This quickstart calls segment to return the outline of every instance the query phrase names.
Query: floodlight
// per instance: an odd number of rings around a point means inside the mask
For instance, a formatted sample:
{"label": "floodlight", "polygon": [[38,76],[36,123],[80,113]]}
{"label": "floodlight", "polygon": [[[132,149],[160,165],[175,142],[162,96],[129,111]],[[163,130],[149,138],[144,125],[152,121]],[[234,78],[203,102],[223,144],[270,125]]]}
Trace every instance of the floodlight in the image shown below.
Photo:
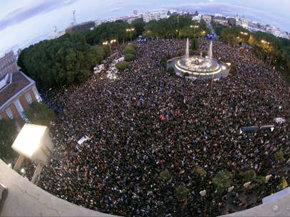
{"label": "floodlight", "polygon": [[49,136],[48,128],[45,126],[36,125],[30,124],[25,124],[18,135],[14,142],[12,146],[12,150],[13,149],[21,155],[25,156],[25,157],[30,159],[33,161],[42,161],[45,165],[48,161],[48,160],[50,153],[52,149],[52,145],[51,140]]}

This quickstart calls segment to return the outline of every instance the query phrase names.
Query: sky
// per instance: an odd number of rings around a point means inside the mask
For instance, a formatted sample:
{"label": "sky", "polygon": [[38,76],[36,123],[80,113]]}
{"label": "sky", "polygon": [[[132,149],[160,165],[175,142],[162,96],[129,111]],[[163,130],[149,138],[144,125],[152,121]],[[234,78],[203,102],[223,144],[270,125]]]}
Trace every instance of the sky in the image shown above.
{"label": "sky", "polygon": [[140,13],[147,11],[176,8],[177,9],[196,10],[203,13],[221,13],[227,15],[240,15],[265,24],[275,25],[286,31],[290,32],[290,0],[105,0],[16,0],[0,0],[0,55],[12,49],[22,48],[40,40],[47,39],[51,37],[55,28],[59,31],[64,29],[69,26],[72,21],[72,14],[75,9],[76,13],[76,19],[78,23],[91,20],[112,18],[120,16],[130,15],[136,9]]}

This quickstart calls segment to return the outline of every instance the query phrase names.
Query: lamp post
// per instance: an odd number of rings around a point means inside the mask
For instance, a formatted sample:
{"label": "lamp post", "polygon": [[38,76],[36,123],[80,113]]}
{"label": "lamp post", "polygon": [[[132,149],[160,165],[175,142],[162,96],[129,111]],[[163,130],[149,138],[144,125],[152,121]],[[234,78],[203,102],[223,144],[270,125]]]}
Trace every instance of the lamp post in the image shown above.
{"label": "lamp post", "polygon": [[111,45],[116,43],[117,41],[117,39],[112,39],[108,41],[105,41],[101,44],[104,46],[109,46],[110,52],[111,55]]}
{"label": "lamp post", "polygon": [[37,180],[42,170],[43,166],[48,164],[53,147],[51,139],[49,135],[49,131],[48,127],[44,126],[29,124],[25,124],[18,135],[13,144],[12,149],[19,153],[19,157],[15,166],[14,165],[14,170],[19,171],[21,167],[23,160],[27,158],[37,163],[37,167],[31,180],[34,184]]}
{"label": "lamp post", "polygon": [[199,29],[199,26],[197,25],[189,25],[191,26],[189,27],[194,29],[194,38],[195,36],[195,32],[198,27]]}
{"label": "lamp post", "polygon": [[135,30],[135,28],[128,28],[127,27],[126,32],[130,34],[130,40],[132,40],[132,34]]}

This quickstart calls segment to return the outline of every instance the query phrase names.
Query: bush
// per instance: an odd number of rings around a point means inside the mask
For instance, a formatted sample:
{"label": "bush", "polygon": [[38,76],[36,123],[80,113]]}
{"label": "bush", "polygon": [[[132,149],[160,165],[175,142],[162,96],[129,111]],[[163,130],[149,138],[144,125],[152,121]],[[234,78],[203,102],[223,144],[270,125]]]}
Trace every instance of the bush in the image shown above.
{"label": "bush", "polygon": [[276,161],[283,161],[284,159],[284,153],[281,151],[277,151],[274,155]]}
{"label": "bush", "polygon": [[205,177],[207,173],[203,168],[198,166],[195,170],[201,177]]}
{"label": "bush", "polygon": [[189,47],[193,50],[198,50],[199,45],[198,44],[198,40],[195,38],[196,39],[192,39],[191,43],[191,47]]}
{"label": "bush", "polygon": [[167,70],[167,71],[170,75],[174,75],[175,73],[175,71],[173,67],[169,67]]}
{"label": "bush", "polygon": [[132,61],[136,59],[136,56],[133,54],[129,54],[131,53],[125,55],[125,61]]}
{"label": "bush", "polygon": [[185,199],[188,195],[190,191],[187,187],[183,186],[179,186],[175,188],[175,192],[177,197],[180,199]]}
{"label": "bush", "polygon": [[171,177],[170,173],[167,169],[163,171],[159,174],[160,179],[164,182],[166,182],[171,179]]}
{"label": "bush", "polygon": [[263,176],[258,176],[255,178],[255,182],[260,183],[258,184],[262,184],[266,182],[266,178]]}
{"label": "bush", "polygon": [[160,62],[160,65],[164,68],[166,68],[167,64],[167,58],[165,57],[163,57]]}
{"label": "bush", "polygon": [[227,188],[231,186],[232,182],[232,174],[229,172],[225,171],[221,171],[217,173],[213,179],[213,184],[218,188],[216,189],[222,190]]}
{"label": "bush", "polygon": [[137,55],[136,54],[136,47],[132,44],[128,44],[123,50],[122,52],[124,55],[129,54]]}
{"label": "bush", "polygon": [[123,71],[127,68],[129,67],[129,63],[125,61],[121,61],[123,62],[120,62],[115,65],[116,67],[119,71]]}
{"label": "bush", "polygon": [[15,152],[14,153],[11,147],[16,137],[17,132],[16,129],[14,121],[12,121],[0,120],[0,158],[4,160],[8,161],[17,156]]}
{"label": "bush", "polygon": [[243,181],[246,182],[254,181],[256,177],[257,176],[255,171],[253,170],[249,170],[247,171],[241,173],[241,174],[243,178]]}
{"label": "bush", "polygon": [[51,121],[54,119],[54,112],[48,107],[44,104],[43,103],[33,102],[29,107],[24,113],[29,120],[30,120],[32,124],[35,124],[49,126]]}

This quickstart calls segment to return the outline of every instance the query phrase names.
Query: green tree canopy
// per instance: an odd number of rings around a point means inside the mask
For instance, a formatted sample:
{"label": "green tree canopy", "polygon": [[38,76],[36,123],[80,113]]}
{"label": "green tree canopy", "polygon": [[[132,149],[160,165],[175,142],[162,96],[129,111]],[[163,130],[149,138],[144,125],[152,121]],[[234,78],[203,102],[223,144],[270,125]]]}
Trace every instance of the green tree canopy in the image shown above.
{"label": "green tree canopy", "polygon": [[175,193],[177,197],[177,198],[183,200],[181,199],[186,199],[190,191],[187,187],[183,186],[179,186],[175,188]]}
{"label": "green tree canopy", "polygon": [[171,179],[171,175],[169,171],[167,169],[163,171],[159,174],[160,179],[164,182],[166,182]]}
{"label": "green tree canopy", "polygon": [[8,161],[12,159],[12,158],[16,156],[16,154],[12,149],[11,147],[16,137],[17,132],[16,130],[15,123],[12,121],[0,120],[0,158],[6,161]]}
{"label": "green tree canopy", "polygon": [[33,102],[29,107],[24,113],[29,120],[34,124],[49,126],[51,121],[54,119],[54,112],[44,104],[43,103]]}
{"label": "green tree canopy", "polygon": [[215,176],[213,179],[213,184],[218,188],[216,189],[222,190],[227,188],[231,186],[232,182],[232,179],[233,177],[231,173],[227,171],[219,171]]}
{"label": "green tree canopy", "polygon": [[125,69],[129,67],[129,63],[125,61],[121,61],[123,62],[120,62],[116,64],[116,68],[120,71],[124,71]]}
{"label": "green tree canopy", "polygon": [[243,176],[243,181],[245,182],[254,181],[256,179],[256,175],[257,176],[255,171],[251,169],[252,170],[248,170],[246,171],[241,173],[242,178]]}
{"label": "green tree canopy", "polygon": [[30,46],[22,51],[18,59],[18,64],[26,74],[36,81],[36,83],[40,90],[46,90],[50,88],[57,88],[65,85],[78,84],[86,80],[92,74],[94,66],[99,63],[108,55],[108,51],[104,47],[98,46],[91,46],[87,44],[83,33],[71,33],[54,40],[46,40]]}
{"label": "green tree canopy", "polygon": [[128,62],[132,61],[136,59],[136,56],[133,54],[128,53],[128,54],[125,55],[125,61],[129,61]]}

